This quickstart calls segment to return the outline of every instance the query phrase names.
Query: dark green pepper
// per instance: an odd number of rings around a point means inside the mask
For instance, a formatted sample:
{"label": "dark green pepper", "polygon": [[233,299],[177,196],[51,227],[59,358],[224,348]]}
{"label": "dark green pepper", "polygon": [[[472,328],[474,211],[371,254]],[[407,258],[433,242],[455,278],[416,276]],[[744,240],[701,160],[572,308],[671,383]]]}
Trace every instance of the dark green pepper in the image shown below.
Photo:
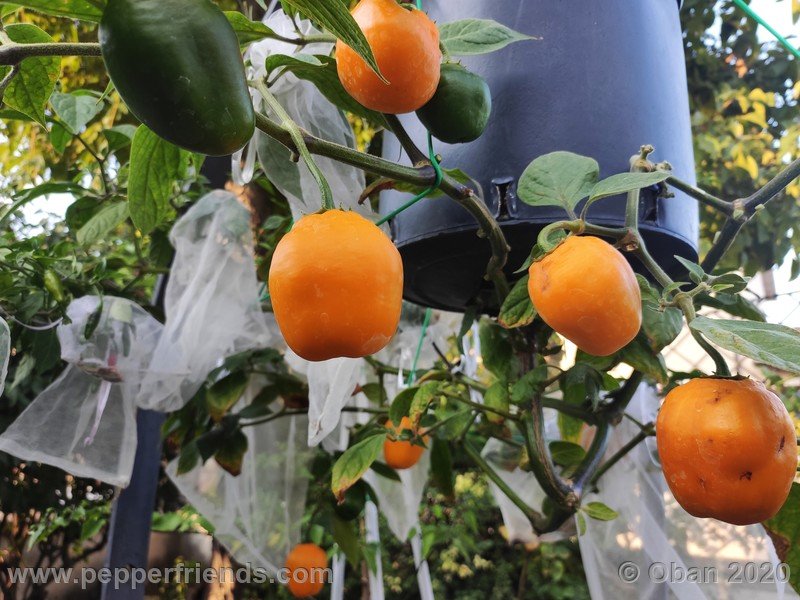
{"label": "dark green pepper", "polygon": [[441,69],[441,78],[435,94],[429,102],[417,111],[417,116],[434,137],[446,143],[452,144],[471,142],[481,136],[487,125],[491,114],[492,104],[491,92],[487,83],[479,76],[469,71],[459,64],[445,63]]}
{"label": "dark green pepper", "polygon": [[117,90],[134,115],[159,136],[183,148],[206,155],[227,155],[243,147],[254,133],[254,113],[237,36],[224,14],[211,0],[109,0],[99,28],[99,41],[108,72]]}

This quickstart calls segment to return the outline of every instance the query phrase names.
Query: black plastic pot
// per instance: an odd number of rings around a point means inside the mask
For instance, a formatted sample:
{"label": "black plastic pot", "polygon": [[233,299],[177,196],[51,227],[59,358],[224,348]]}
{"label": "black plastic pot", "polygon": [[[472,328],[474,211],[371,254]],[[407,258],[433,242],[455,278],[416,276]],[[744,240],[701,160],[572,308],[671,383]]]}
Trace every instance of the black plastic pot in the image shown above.
{"label": "black plastic pot", "polygon": [[[439,23],[470,17],[495,20],[542,40],[516,43],[494,54],[464,58],[462,62],[490,82],[495,107],[486,133],[474,143],[457,146],[435,144],[446,168],[459,167],[481,182],[489,206],[499,218],[512,249],[507,268],[509,275],[523,263],[543,226],[566,216],[559,208],[533,208],[519,201],[515,194],[517,180],[531,160],[550,151],[567,150],[598,159],[602,177],[629,170],[629,160],[642,144],[653,144],[657,150],[652,159],[670,161],[677,176],[692,183],[695,177],[684,57],[678,3],[674,0],[425,0],[425,10]],[[451,199],[426,199],[392,220],[392,233],[405,262],[406,299],[429,306],[459,311],[476,300],[488,310],[496,310],[490,285],[482,279],[490,251],[486,241],[476,236],[477,227],[471,216]],[[697,256],[698,210],[695,202],[679,193],[672,199],[657,199],[654,189],[642,192],[642,229],[650,251],[668,272],[679,271],[675,254],[695,260]],[[600,201],[590,211],[590,219],[598,224],[615,225],[624,222],[624,196]],[[409,199],[407,195],[391,191],[382,195],[381,208],[384,215]],[[426,132],[413,114],[402,119],[414,139],[423,147]],[[384,143],[384,156],[394,159],[403,156],[397,140],[388,134]]]}

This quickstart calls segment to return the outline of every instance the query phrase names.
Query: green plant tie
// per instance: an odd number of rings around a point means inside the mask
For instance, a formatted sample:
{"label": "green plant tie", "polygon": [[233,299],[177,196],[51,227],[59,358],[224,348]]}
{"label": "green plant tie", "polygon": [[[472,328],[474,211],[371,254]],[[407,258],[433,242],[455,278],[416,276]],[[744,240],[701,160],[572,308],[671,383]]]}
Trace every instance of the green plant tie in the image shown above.
{"label": "green plant tie", "polygon": [[436,177],[434,183],[428,188],[401,206],[377,221],[375,225],[381,225],[392,219],[399,214],[423,199],[427,197],[438,189],[443,179],[443,172],[434,151],[432,136],[429,131],[427,136],[428,140],[429,158],[435,171]]}
{"label": "green plant tie", "polygon": [[800,50],[792,45],[789,41],[768,23],[743,0],[733,0],[736,5],[740,8],[751,18],[764,27],[792,54],[798,59],[800,59]]}
{"label": "green plant tie", "polygon": [[410,373],[409,371],[408,385],[411,386],[416,378],[416,373],[418,362],[422,349],[424,340],[430,323],[432,312],[432,308],[427,308],[425,314],[422,326],[420,337],[412,363]]}

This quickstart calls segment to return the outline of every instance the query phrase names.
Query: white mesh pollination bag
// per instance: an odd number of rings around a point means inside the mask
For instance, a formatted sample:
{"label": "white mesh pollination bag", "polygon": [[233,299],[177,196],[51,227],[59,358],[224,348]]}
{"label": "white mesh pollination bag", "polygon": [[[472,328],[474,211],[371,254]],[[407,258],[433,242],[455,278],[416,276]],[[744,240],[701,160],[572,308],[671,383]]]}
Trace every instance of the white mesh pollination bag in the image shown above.
{"label": "white mesh pollination bag", "polygon": [[[241,565],[264,568],[274,577],[283,566],[286,556],[293,546],[301,542],[301,523],[305,510],[307,489],[310,478],[308,469],[312,454],[306,442],[308,419],[304,414],[276,419],[259,425],[242,428],[248,440],[248,448],[242,464],[242,472],[236,477],[224,471],[212,458],[186,474],[177,474],[177,460],[171,462],[166,469],[168,475],[183,495],[214,527],[214,535]],[[237,409],[244,408],[261,390],[264,382],[255,376],[237,405]]]}
{"label": "white mesh pollination bag", "polygon": [[[203,197],[175,224],[169,236],[176,251],[164,299],[165,319],[164,331],[153,353],[152,369],[144,379],[138,403],[141,407],[167,412],[179,409],[196,393],[206,376],[224,357],[251,349],[267,347],[278,338],[270,331],[259,301],[259,288],[253,256],[253,241],[248,210],[229,192],[215,191]],[[163,377],[165,372],[185,374],[181,377]]]}
{"label": "white mesh pollination bag", "polygon": [[73,474],[98,479],[117,486],[126,486],[130,480],[136,444],[135,413],[137,406],[167,412],[182,407],[199,388],[209,371],[228,355],[269,344],[272,338],[258,302],[258,285],[252,255],[252,240],[249,228],[249,214],[231,193],[215,192],[203,197],[175,224],[171,239],[177,251],[165,297],[166,324],[162,326],[139,306],[125,299],[86,297],[75,300],[67,310],[70,323],[58,327],[62,358],[70,364],[58,379],[42,392],[0,437],[0,449],[21,458],[58,466]]}
{"label": "white mesh pollination bag", "polygon": [[75,475],[98,479],[117,486],[127,485],[133,465],[136,443],[135,400],[141,379],[149,365],[152,354],[163,326],[135,303],[120,298],[87,296],[73,301],[66,312],[71,323],[59,325],[57,332],[61,345],[61,356],[69,364],[59,378],[41,393],[0,437],[0,449],[20,458],[57,466]]}

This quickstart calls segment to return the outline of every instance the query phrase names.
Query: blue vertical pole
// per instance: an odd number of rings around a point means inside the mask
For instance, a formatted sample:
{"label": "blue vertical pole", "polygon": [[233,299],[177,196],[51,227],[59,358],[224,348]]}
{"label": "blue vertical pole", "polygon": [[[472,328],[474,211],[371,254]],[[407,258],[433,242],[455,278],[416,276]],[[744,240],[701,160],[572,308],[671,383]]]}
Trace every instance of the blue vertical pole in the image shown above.
{"label": "blue vertical pole", "polygon": [[[114,503],[110,523],[105,567],[110,570],[110,576],[102,586],[102,600],[143,600],[146,586],[137,582],[142,576],[134,577],[135,573],[141,574],[148,566],[147,562],[152,515],[155,505],[162,447],[161,428],[166,415],[157,411],[139,410],[137,414],[137,445],[132,476],[129,486],[121,491]],[[210,181],[212,188],[223,189],[230,171],[230,157],[206,158],[201,173]],[[168,275],[159,280],[156,291],[155,305],[163,310],[163,298]],[[128,576],[123,575],[124,570],[128,570]]]}

